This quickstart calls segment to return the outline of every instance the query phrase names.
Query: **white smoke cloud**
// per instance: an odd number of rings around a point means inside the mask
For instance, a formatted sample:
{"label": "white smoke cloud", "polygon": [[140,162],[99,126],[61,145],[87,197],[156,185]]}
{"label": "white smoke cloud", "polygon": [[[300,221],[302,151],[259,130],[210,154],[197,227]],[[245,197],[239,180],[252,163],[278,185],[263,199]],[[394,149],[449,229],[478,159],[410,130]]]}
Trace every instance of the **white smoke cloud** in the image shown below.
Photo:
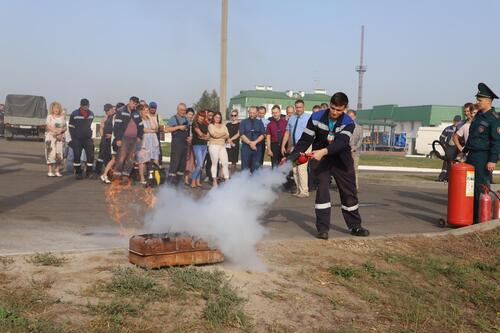
{"label": "white smoke cloud", "polygon": [[194,198],[184,191],[166,186],[159,190],[154,210],[147,216],[145,227],[147,232],[152,233],[175,232],[185,232],[193,236],[198,236],[218,248],[231,263],[253,270],[265,270],[265,266],[256,253],[256,246],[266,233],[266,229],[260,224],[260,220],[277,197],[277,190],[285,181],[291,166],[288,164],[278,169],[261,169],[252,175],[245,171],[235,174],[231,179],[220,186],[211,190],[204,196],[199,199]]}

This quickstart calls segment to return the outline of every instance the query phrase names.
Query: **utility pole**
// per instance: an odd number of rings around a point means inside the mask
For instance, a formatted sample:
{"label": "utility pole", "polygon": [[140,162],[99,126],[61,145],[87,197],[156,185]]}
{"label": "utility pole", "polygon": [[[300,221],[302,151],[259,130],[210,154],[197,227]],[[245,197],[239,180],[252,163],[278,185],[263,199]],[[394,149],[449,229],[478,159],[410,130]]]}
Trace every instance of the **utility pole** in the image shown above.
{"label": "utility pole", "polygon": [[362,109],[362,104],[363,82],[363,78],[365,71],[366,73],[367,67],[363,65],[364,49],[364,26],[363,24],[361,31],[361,45],[360,60],[360,64],[355,68],[356,72],[358,72],[358,96],[357,109],[358,111]]}
{"label": "utility pole", "polygon": [[220,81],[220,98],[219,102],[220,106],[220,111],[224,118],[226,114],[227,102],[227,38],[228,16],[228,0],[222,0],[221,30],[221,58]]}

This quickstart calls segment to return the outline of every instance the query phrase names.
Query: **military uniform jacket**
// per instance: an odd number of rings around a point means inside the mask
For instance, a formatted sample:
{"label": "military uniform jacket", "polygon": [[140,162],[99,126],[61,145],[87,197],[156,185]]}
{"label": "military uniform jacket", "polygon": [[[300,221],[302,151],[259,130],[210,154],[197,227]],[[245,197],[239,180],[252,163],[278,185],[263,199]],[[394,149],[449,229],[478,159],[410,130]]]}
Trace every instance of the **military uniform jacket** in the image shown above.
{"label": "military uniform jacket", "polygon": [[469,129],[469,136],[466,145],[466,149],[469,151],[481,151],[488,152],[488,162],[496,163],[498,159],[500,151],[500,119],[494,108],[493,108],[488,111],[477,113],[472,122]]}
{"label": "military uniform jacket", "polygon": [[92,138],[92,132],[91,125],[94,119],[94,115],[92,111],[88,110],[88,116],[85,118],[81,113],[79,108],[71,113],[68,126],[70,134],[72,139],[87,139]]}
{"label": "military uniform jacket", "polygon": [[302,135],[288,159],[294,160],[298,158],[299,153],[304,152],[312,145],[312,150],[317,150],[327,148],[328,152],[327,157],[337,156],[346,163],[352,160],[350,142],[352,136],[355,128],[355,122],[348,115],[344,113],[337,119],[333,129],[334,136],[333,141],[329,142],[328,138],[329,132],[329,109],[325,109],[312,114]]}
{"label": "military uniform jacket", "polygon": [[143,138],[144,129],[142,120],[140,116],[139,112],[135,111],[129,112],[127,106],[124,106],[117,111],[114,118],[113,133],[114,137],[118,140],[122,140],[125,131],[128,125],[129,121],[135,121],[137,128],[137,137],[141,139]]}

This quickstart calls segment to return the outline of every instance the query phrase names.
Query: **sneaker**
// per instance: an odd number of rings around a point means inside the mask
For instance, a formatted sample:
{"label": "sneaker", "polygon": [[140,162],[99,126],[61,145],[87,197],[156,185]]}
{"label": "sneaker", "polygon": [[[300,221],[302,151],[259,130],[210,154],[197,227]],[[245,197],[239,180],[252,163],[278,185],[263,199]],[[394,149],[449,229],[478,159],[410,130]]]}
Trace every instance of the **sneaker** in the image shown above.
{"label": "sneaker", "polygon": [[62,174],[60,172],[57,172],[56,171],[55,176],[60,177],[62,177]]}
{"label": "sneaker", "polygon": [[328,240],[329,236],[328,232],[319,232],[316,237],[316,238],[324,240]]}
{"label": "sneaker", "polygon": [[369,230],[366,229],[362,227],[357,227],[359,228],[355,228],[351,229],[351,235],[365,237],[370,235]]}
{"label": "sneaker", "polygon": [[46,175],[48,175],[48,177],[54,177],[57,175],[54,173],[50,172]]}
{"label": "sneaker", "polygon": [[309,196],[309,194],[307,193],[300,193],[293,195],[298,198],[308,198]]}
{"label": "sneaker", "polygon": [[100,176],[100,178],[103,183],[110,184],[111,182],[106,175],[105,176],[104,174]]}

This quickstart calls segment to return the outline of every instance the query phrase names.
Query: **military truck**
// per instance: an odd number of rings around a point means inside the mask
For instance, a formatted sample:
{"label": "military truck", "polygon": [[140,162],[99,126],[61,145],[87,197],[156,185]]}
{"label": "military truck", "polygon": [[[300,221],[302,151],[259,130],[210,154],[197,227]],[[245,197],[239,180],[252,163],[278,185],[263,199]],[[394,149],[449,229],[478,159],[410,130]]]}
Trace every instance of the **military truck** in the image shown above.
{"label": "military truck", "polygon": [[23,95],[7,95],[5,103],[5,109],[4,120],[5,128],[4,135],[7,140],[12,140],[15,136],[36,137],[42,140],[44,139],[47,114],[47,106],[45,98],[41,96]]}

